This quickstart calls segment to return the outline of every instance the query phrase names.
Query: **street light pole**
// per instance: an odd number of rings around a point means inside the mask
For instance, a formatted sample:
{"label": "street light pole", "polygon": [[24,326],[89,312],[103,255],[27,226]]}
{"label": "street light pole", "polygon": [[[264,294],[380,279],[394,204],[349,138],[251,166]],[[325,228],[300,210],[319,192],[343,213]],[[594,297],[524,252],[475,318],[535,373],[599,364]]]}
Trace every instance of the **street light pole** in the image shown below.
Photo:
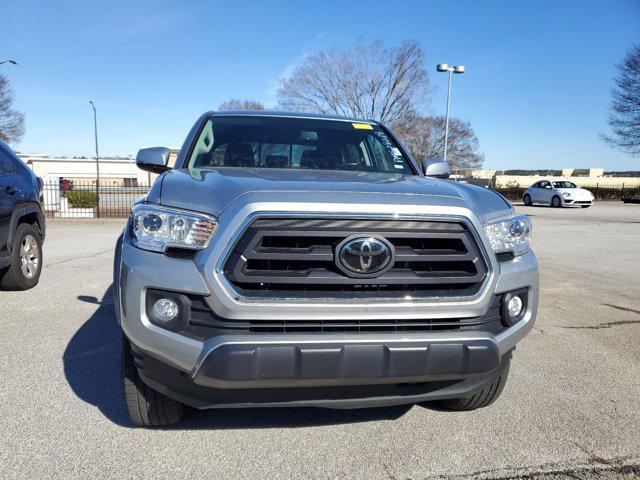
{"label": "street light pole", "polygon": [[88,103],[90,103],[93,109],[94,115],[94,126],[95,140],[96,162],[96,199],[97,217],[100,218],[100,208],[99,185],[100,180],[99,163],[98,143],[97,122],[97,118],[96,109],[94,104],[92,100]]}
{"label": "street light pole", "polygon": [[446,110],[445,129],[444,150],[443,159],[446,163],[447,160],[448,146],[449,119],[450,113],[451,84],[452,78],[452,73],[460,74],[464,73],[465,69],[464,65],[454,66],[450,66],[447,64],[437,64],[437,72],[448,72],[448,80],[447,103]]}
{"label": "street light pole", "polygon": [[14,65],[17,65],[17,62],[13,60],[7,60],[3,61],[0,61],[0,65],[4,64],[5,63],[10,63]]}
{"label": "street light pole", "polygon": [[443,158],[445,162],[447,161],[448,143],[449,120],[450,110],[451,85],[452,75],[452,71],[450,68],[448,71],[448,85],[447,98],[446,111],[445,130],[444,153]]}

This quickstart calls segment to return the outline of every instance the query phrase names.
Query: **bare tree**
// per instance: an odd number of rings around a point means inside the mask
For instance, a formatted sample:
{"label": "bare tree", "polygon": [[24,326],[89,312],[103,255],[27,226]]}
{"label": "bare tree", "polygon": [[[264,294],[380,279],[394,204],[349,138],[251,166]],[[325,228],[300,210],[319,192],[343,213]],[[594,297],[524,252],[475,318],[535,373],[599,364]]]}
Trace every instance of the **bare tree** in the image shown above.
{"label": "bare tree", "polygon": [[24,124],[24,115],[12,109],[13,101],[13,92],[6,77],[0,74],[0,141],[11,143],[19,142],[24,134],[25,129]]}
{"label": "bare tree", "polygon": [[231,99],[220,104],[218,108],[219,111],[249,110],[265,110],[265,106],[261,103],[257,101],[253,100],[245,99],[244,100],[231,98]]}
{"label": "bare tree", "polygon": [[[400,135],[403,141],[411,151],[415,159],[428,158],[443,158],[444,150],[445,116],[433,116],[427,117],[421,116],[414,119],[411,127],[405,129]],[[469,122],[465,122],[456,118],[449,118],[449,130],[447,159],[453,172],[469,168],[477,168],[481,167],[485,157],[479,151],[479,142]]]}
{"label": "bare tree", "polygon": [[424,52],[416,41],[406,41],[398,47],[386,48],[380,40],[368,45],[359,45],[350,49],[338,48],[307,57],[304,63],[296,69],[289,79],[281,79],[278,97],[281,108],[286,110],[325,113],[372,119],[392,125],[403,125],[409,122],[424,104],[429,83],[427,72],[424,68]]}
{"label": "bare tree", "polygon": [[618,65],[619,74],[615,80],[617,87],[612,90],[612,98],[611,111],[608,122],[612,130],[612,135],[603,135],[602,138],[613,147],[636,156],[640,156],[640,45],[636,45],[629,51],[622,64]]}

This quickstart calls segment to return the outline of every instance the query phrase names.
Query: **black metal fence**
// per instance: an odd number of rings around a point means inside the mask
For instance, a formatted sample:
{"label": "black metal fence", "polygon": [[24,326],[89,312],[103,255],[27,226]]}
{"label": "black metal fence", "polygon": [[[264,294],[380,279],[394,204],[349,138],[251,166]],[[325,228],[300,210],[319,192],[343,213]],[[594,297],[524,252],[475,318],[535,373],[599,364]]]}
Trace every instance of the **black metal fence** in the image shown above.
{"label": "black metal fence", "polygon": [[[128,217],[132,204],[140,197],[147,194],[150,186],[132,186],[121,184],[107,185],[101,184],[97,193],[95,182],[62,180],[57,182],[45,182],[43,190],[45,216],[49,218],[124,218]],[[601,186],[599,184],[594,187],[585,187],[593,193],[597,200],[613,200],[640,199],[640,187],[622,184]],[[489,186],[503,195],[511,201],[521,201],[525,188],[518,185],[498,188]]]}
{"label": "black metal fence", "polygon": [[95,182],[85,181],[78,181],[63,180],[54,182],[45,182],[43,189],[43,196],[45,216],[49,218],[124,218],[128,217],[131,206],[139,198],[148,193],[150,186],[128,186],[121,184],[106,185],[101,183],[97,192]]}

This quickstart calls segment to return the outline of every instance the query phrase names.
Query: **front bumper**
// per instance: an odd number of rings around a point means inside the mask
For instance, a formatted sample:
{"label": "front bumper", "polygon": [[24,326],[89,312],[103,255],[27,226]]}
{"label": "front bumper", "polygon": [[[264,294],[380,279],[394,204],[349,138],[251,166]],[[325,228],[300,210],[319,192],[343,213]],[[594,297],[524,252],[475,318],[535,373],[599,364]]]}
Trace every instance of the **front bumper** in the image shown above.
{"label": "front bumper", "polygon": [[[354,384],[301,386],[296,384],[284,383],[266,388],[260,388],[252,385],[242,389],[233,384],[229,389],[199,384],[183,372],[147,354],[132,344],[132,349],[139,374],[144,383],[163,394],[196,408],[281,407],[319,407],[345,409],[387,406],[463,397],[473,393],[500,375],[508,365],[508,361],[511,357],[511,351],[497,358],[498,366],[489,373],[468,375],[464,376],[445,374],[427,381],[401,382],[400,377],[387,383],[370,383]],[[452,368],[443,366],[442,371]],[[491,354],[492,362],[496,359]]]}
{"label": "front bumper", "polygon": [[[522,320],[497,334],[480,331],[322,334],[258,334],[220,335],[202,339],[168,331],[151,323],[145,314],[145,293],[150,288],[201,295],[211,295],[209,284],[193,260],[171,257],[138,249],[126,242],[120,243],[117,258],[116,293],[117,313],[121,326],[137,355],[141,378],[155,389],[197,408],[250,405],[307,405],[341,407],[402,403],[460,396],[473,390],[499,372],[503,365],[502,360],[532,328],[538,303],[538,279],[537,262],[531,252],[510,261],[500,263],[493,293],[498,294],[526,287],[529,292],[527,311]],[[435,308],[407,303],[406,307],[413,317],[441,318],[446,305]],[[488,304],[479,308],[481,315],[489,308]],[[472,317],[476,308],[465,316]]]}
{"label": "front bumper", "polygon": [[595,199],[580,199],[568,198],[562,197],[562,204],[565,206],[589,206],[593,204]]}
{"label": "front bumper", "polygon": [[493,339],[487,337],[435,336],[419,338],[393,340],[388,337],[357,339],[349,341],[343,337],[328,339],[315,335],[308,338],[304,336],[276,343],[267,343],[261,339],[251,340],[247,343],[233,343],[221,345],[210,352],[203,360],[193,378],[194,383],[215,388],[255,388],[327,386],[414,382],[456,379],[481,375],[496,370],[500,364],[499,348]]}

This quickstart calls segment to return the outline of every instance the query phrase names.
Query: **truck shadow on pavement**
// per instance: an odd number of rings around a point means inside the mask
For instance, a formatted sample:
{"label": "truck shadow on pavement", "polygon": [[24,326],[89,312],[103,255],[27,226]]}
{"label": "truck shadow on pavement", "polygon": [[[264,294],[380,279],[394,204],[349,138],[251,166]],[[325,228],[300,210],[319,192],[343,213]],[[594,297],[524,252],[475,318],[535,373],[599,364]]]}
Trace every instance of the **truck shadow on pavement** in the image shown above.
{"label": "truck shadow on pavement", "polygon": [[[125,408],[121,385],[120,368],[121,331],[115,320],[113,300],[113,285],[110,285],[100,301],[95,297],[80,295],[77,300],[99,306],[88,320],[79,328],[69,342],[63,355],[64,372],[66,379],[74,393],[82,400],[97,407],[103,415],[115,424],[125,427],[133,427]],[[201,411],[189,408],[182,423],[169,428],[176,429],[235,429],[258,428],[293,428],[384,420],[394,420],[405,414],[412,406],[403,406],[349,410],[335,410],[316,408],[223,409]]]}

